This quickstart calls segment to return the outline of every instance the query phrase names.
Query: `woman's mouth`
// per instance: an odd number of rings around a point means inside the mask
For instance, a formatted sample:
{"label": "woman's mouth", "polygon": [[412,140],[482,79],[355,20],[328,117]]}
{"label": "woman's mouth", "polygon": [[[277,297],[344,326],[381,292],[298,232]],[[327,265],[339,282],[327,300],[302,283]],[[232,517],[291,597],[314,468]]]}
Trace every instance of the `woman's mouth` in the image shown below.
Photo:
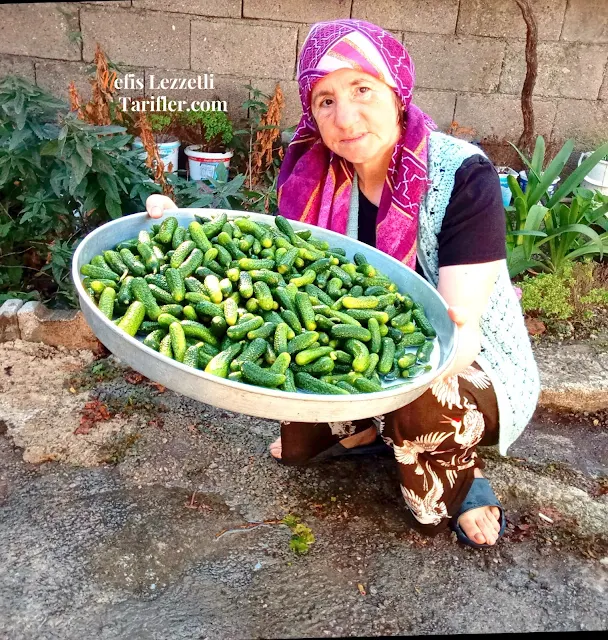
{"label": "woman's mouth", "polygon": [[344,143],[349,144],[355,143],[364,139],[367,134],[368,133],[363,133],[359,135],[349,138],[344,139],[340,142]]}

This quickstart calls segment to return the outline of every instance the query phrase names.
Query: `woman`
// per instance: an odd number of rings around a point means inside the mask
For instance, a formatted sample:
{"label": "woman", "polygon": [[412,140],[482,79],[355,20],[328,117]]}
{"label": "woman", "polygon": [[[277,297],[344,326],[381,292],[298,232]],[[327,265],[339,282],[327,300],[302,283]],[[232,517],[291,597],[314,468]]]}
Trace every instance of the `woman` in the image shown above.
{"label": "woman", "polygon": [[[506,269],[505,224],[499,181],[494,167],[476,146],[435,131],[434,122],[411,102],[415,71],[405,48],[388,32],[367,22],[347,19],[314,24],[303,46],[297,70],[303,114],[282,165],[278,183],[279,208],[281,215],[340,232],[377,247],[411,267],[433,284],[449,305],[448,313],[459,329],[458,350],[451,369],[416,401],[388,415],[354,422],[309,424],[282,422],[280,438],[271,446],[271,455],[287,464],[306,464],[332,456],[365,451],[377,439],[392,447],[399,469],[402,495],[419,529],[432,534],[450,525],[461,542],[476,547],[491,547],[504,532],[506,521],[502,507],[481,472],[483,465],[476,452],[476,446],[498,444],[503,455],[531,418],[539,395],[539,378],[521,312]],[[153,218],[176,206],[166,197],[154,195],[149,198],[146,207]]]}

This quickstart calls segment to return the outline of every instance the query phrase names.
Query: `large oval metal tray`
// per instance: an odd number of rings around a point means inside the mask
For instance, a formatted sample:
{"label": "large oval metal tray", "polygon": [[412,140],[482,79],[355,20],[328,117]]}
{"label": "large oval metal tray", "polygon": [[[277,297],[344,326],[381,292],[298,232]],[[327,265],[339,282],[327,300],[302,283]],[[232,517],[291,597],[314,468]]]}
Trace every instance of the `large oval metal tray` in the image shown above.
{"label": "large oval metal tray", "polygon": [[[308,393],[293,393],[263,388],[214,376],[179,363],[143,345],[140,337],[132,337],[121,331],[102,314],[83,289],[80,268],[95,256],[129,238],[136,237],[141,229],[149,229],[158,221],[151,219],[145,212],[126,216],[103,225],[91,233],[80,243],[73,257],[72,275],[85,319],[101,342],[116,356],[135,370],[170,389],[202,402],[221,408],[245,414],[269,419],[314,422],[355,420],[384,414],[402,407],[416,399],[430,387],[434,379],[444,372],[455,356],[457,333],[456,326],[448,316],[446,303],[436,290],[414,271],[393,258],[365,244],[334,232],[299,222],[292,223],[296,231],[310,229],[316,238],[345,249],[350,259],[356,251],[363,253],[371,263],[391,278],[398,286],[400,291],[409,293],[414,299],[424,305],[427,315],[437,333],[432,370],[403,385],[404,380],[400,379],[381,392],[344,396],[331,396]],[[212,209],[178,209],[164,214],[176,216],[181,226],[187,226],[194,218],[194,213],[211,218],[226,213],[230,219],[246,216],[269,223],[269,216],[248,212]]]}

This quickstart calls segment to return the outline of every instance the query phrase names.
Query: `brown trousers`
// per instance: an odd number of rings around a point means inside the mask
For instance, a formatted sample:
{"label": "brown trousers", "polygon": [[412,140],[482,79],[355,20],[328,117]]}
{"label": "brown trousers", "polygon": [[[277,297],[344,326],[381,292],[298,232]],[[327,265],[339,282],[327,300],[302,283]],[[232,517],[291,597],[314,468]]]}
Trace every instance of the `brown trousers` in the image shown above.
{"label": "brown trousers", "polygon": [[413,402],[398,410],[385,415],[358,421],[335,423],[307,423],[281,422],[282,459],[285,464],[296,465],[313,464],[345,450],[339,443],[344,438],[374,426],[380,438],[392,448],[398,466],[402,496],[415,521],[416,528],[427,533],[435,533],[445,528],[464,500],[473,482],[475,467],[483,468],[483,461],[477,456],[476,445],[490,446],[498,443],[498,409],[495,393],[485,375],[475,363],[459,376],[450,378],[450,384],[441,384],[434,386]]}

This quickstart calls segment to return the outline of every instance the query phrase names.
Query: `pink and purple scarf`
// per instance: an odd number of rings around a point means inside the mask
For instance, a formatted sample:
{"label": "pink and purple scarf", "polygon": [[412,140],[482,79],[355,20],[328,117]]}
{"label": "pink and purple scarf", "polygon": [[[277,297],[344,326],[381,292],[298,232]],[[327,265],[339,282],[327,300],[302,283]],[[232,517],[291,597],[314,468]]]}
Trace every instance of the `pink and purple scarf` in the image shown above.
{"label": "pink and purple scarf", "polygon": [[311,113],[310,98],[314,84],[328,73],[341,68],[351,68],[367,72],[391,86],[404,106],[404,130],[395,147],[380,201],[377,222],[377,248],[415,269],[419,205],[427,189],[428,134],[436,127],[432,120],[411,102],[414,80],[414,68],[406,49],[387,31],[362,20],[345,19],[314,24],[300,52],[298,71],[299,91],[303,109],[303,115],[283,161],[278,180],[278,200],[280,215],[346,234],[354,170],[351,164],[331,151],[324,145]]}

